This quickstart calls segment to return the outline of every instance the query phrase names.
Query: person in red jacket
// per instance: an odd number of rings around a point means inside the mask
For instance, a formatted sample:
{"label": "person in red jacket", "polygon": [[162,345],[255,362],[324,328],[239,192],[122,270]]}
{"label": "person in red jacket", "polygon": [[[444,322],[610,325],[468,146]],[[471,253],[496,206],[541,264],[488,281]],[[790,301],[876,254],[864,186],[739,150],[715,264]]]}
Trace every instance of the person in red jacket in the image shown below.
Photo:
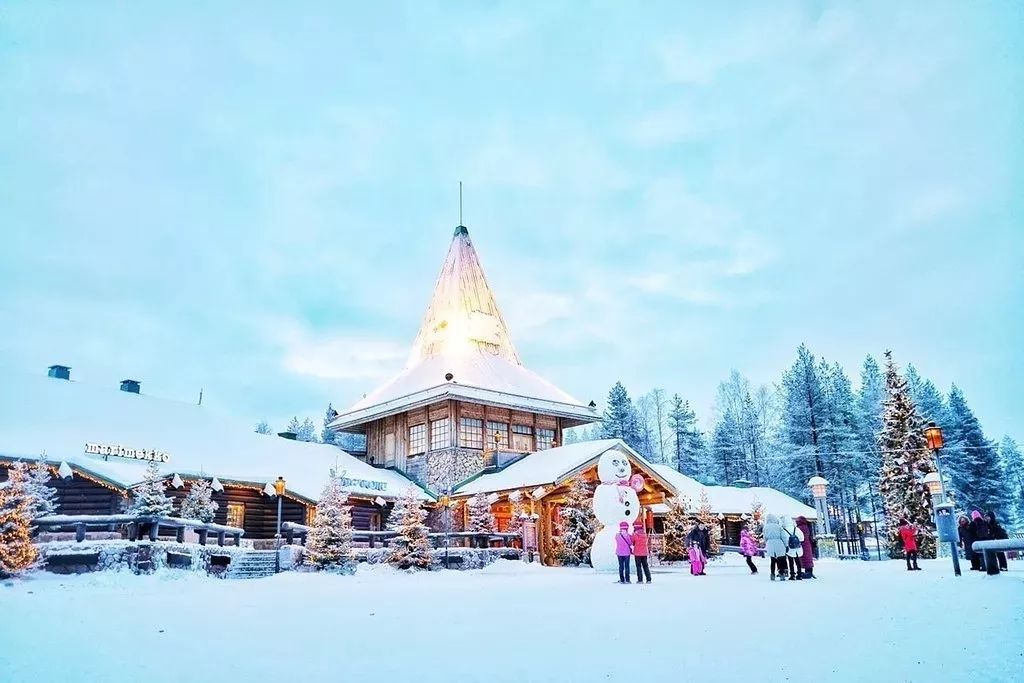
{"label": "person in red jacket", "polygon": [[632,538],[633,546],[633,553],[636,567],[637,583],[643,583],[645,576],[648,584],[651,582],[651,575],[649,567],[648,558],[649,553],[648,546],[648,538],[642,521],[639,519],[634,522]]}
{"label": "person in red jacket", "polygon": [[907,519],[901,519],[900,522],[899,534],[902,540],[903,544],[907,567],[907,571],[915,571],[920,570],[918,563],[918,547],[916,539],[917,531],[915,527],[909,523]]}

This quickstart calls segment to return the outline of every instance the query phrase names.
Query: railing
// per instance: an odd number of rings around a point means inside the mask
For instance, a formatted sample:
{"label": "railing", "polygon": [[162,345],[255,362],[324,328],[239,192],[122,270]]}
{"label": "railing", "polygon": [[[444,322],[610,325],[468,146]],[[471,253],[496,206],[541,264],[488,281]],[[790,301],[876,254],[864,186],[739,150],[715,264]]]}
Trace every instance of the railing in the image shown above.
{"label": "railing", "polygon": [[[445,538],[456,541],[455,547],[461,546],[463,542],[468,542],[468,547],[489,548],[492,541],[501,541],[500,547],[513,547],[515,541],[522,538],[520,534],[497,533],[459,532],[436,532],[427,534],[434,548],[444,547]],[[388,547],[391,540],[399,535],[395,531],[375,531],[353,530],[353,541],[367,543],[370,548],[375,548],[379,541],[383,547]],[[302,546],[306,543],[311,527],[293,522],[283,522],[281,528],[288,545],[292,544],[297,540]]]}
{"label": "railing", "polygon": [[140,536],[143,525],[148,525],[148,536],[150,541],[156,541],[161,527],[175,529],[176,542],[183,543],[185,531],[190,528],[197,532],[200,545],[206,545],[210,533],[215,534],[218,546],[224,546],[227,535],[232,537],[236,546],[240,545],[241,536],[245,534],[244,529],[195,520],[172,517],[152,516],[139,516],[123,514],[115,515],[56,515],[43,517],[34,521],[33,525],[41,529],[57,529],[72,526],[75,530],[75,542],[84,542],[87,528],[92,527],[109,527],[126,524],[129,541],[136,541]]}

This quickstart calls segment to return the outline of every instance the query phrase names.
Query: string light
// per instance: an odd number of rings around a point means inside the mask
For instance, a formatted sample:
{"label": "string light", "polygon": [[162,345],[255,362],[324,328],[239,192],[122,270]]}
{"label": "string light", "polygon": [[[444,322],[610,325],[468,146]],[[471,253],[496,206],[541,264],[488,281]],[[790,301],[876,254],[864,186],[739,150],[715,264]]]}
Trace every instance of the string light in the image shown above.
{"label": "string light", "polygon": [[25,475],[17,469],[9,469],[9,485],[0,489],[0,576],[17,574],[31,567],[38,557],[38,552],[31,540],[29,497],[25,491]]}

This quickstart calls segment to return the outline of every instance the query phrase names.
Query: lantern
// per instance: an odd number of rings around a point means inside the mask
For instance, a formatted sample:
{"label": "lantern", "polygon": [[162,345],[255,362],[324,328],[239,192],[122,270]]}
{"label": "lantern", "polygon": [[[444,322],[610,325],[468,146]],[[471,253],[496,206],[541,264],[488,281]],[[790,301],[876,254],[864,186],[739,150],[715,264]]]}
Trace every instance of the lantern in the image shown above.
{"label": "lantern", "polygon": [[279,476],[274,483],[274,489],[277,495],[281,496],[285,493],[286,489],[286,482],[283,477]]}
{"label": "lantern", "polygon": [[930,422],[924,431],[925,436],[928,448],[934,451],[942,448],[944,444],[942,432],[941,428],[934,422]]}
{"label": "lantern", "polygon": [[811,490],[815,498],[825,498],[829,482],[821,476],[814,476],[808,481],[807,485]]}
{"label": "lantern", "polygon": [[923,481],[929,492],[933,497],[937,497],[941,495],[943,487],[943,484],[939,474],[933,471],[928,473],[924,476]]}

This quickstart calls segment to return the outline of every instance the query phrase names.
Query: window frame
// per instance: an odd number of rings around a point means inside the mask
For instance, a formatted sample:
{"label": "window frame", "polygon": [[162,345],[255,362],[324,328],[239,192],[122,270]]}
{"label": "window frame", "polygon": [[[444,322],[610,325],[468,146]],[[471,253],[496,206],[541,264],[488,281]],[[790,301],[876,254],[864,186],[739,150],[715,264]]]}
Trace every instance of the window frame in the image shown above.
{"label": "window frame", "polygon": [[482,450],[485,446],[485,435],[484,420],[479,418],[464,417],[460,417],[459,424],[458,443],[460,447],[465,448]]}
{"label": "window frame", "polygon": [[[245,502],[232,501],[228,501],[225,507],[226,515],[226,525],[244,529],[246,506]],[[232,523],[234,515],[240,508],[240,520],[238,524]]]}
{"label": "window frame", "polygon": [[[493,437],[496,432],[501,434],[501,440],[499,445],[499,449],[511,449],[510,432],[510,426],[508,422],[487,421],[486,424],[485,438],[490,440],[488,445],[493,445]],[[502,429],[494,429],[499,426]]]}
{"label": "window frame", "polygon": [[450,433],[451,425],[449,417],[444,417],[429,422],[429,431],[428,450],[433,451],[442,450],[449,447],[450,443]]}
{"label": "window frame", "polygon": [[547,428],[537,428],[535,431],[535,449],[538,451],[551,449],[555,439],[556,430]]}
{"label": "window frame", "polygon": [[409,438],[409,450],[408,455],[415,455],[427,452],[428,438],[428,427],[426,422],[408,426]]}

